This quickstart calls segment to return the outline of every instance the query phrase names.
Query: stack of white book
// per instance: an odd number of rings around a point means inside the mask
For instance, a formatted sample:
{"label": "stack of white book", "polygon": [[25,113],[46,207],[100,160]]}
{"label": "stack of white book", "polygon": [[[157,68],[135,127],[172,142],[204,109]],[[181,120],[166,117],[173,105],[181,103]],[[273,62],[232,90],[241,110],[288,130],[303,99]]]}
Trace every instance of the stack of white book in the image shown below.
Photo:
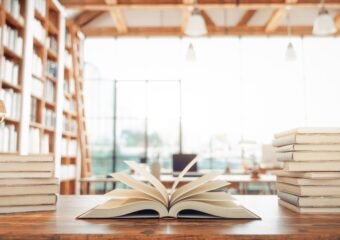
{"label": "stack of white book", "polygon": [[301,213],[340,213],[340,128],[299,128],[292,130],[279,133],[274,136],[273,145],[276,149],[277,155],[277,160],[283,162],[283,170],[274,172],[277,177],[277,187],[280,205]]}
{"label": "stack of white book", "polygon": [[1,155],[0,160],[0,213],[28,212],[33,211],[48,211],[56,209],[57,194],[59,191],[58,179],[53,178],[54,166],[54,161],[52,156],[28,156],[6,155]]}

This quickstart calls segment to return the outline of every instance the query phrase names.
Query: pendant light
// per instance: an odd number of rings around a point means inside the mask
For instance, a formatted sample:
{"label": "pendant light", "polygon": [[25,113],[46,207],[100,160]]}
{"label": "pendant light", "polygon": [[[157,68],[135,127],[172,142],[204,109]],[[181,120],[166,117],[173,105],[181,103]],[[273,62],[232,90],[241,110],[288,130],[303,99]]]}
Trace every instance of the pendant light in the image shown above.
{"label": "pendant light", "polygon": [[328,11],[325,7],[324,4],[324,0],[321,0],[321,9],[320,9],[317,17],[314,22],[313,27],[313,33],[314,35],[325,36],[333,34],[337,31],[335,23],[333,19],[330,15]]}
{"label": "pendant light", "polygon": [[195,62],[196,60],[196,54],[192,43],[190,43],[186,54],[186,58],[187,62]]}
{"label": "pendant light", "polygon": [[[188,20],[185,30],[185,34],[189,36],[195,37],[202,36],[207,34],[207,29],[205,21],[201,14],[199,9],[196,7],[194,7],[194,8]],[[196,0],[194,4],[195,5],[196,4]]]}
{"label": "pendant light", "polygon": [[285,56],[285,60],[288,61],[295,61],[297,58],[297,56],[293,45],[291,41],[291,27],[290,16],[290,12],[288,8],[287,9],[287,30],[289,41],[286,51]]}

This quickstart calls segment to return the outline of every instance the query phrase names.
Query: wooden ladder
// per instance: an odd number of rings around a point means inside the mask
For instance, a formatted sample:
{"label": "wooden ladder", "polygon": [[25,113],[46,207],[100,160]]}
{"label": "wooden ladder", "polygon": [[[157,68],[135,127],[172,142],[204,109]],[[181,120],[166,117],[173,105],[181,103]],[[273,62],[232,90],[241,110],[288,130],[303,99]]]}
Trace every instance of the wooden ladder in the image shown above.
{"label": "wooden ladder", "polygon": [[[72,48],[73,53],[72,58],[73,66],[75,70],[74,73],[75,87],[77,114],[78,136],[78,142],[80,151],[81,163],[81,169],[80,178],[91,176],[92,172],[92,167],[91,156],[88,139],[87,132],[84,103],[84,97],[83,92],[84,88],[83,84],[83,72],[81,68],[80,57],[80,40],[77,34],[77,30],[75,26],[72,26],[70,34],[71,34]],[[81,192],[85,192],[85,186],[81,186]]]}

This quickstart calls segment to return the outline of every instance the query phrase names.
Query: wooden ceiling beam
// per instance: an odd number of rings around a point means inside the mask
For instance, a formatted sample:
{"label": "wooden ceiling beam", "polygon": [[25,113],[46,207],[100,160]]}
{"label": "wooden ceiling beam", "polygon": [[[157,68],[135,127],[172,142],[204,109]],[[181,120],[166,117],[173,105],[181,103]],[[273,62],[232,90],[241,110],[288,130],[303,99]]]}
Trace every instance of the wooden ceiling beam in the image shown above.
{"label": "wooden ceiling beam", "polygon": [[[184,36],[181,27],[129,27],[127,33],[119,33],[115,27],[89,27],[82,29],[82,30],[85,35],[89,37],[94,36]],[[236,36],[268,35],[265,30],[265,27],[261,26],[244,26],[242,27],[237,26],[233,27],[229,27],[227,30],[223,27],[208,27],[209,32],[208,36],[221,36],[223,35]],[[291,30],[293,35],[312,35],[312,26],[294,26]],[[271,35],[287,35],[287,28],[284,26],[279,26],[274,31],[269,34]]]}
{"label": "wooden ceiling beam", "polygon": [[[139,3],[123,4],[119,3],[115,4],[97,3],[89,3],[87,4],[80,1],[79,2],[75,1],[61,0],[61,2],[67,9],[88,10],[98,10],[107,11],[111,9],[122,8],[148,9],[179,9],[177,8],[187,9],[192,6],[191,4],[181,3],[160,4],[155,1],[155,3]],[[269,0],[263,0],[258,2],[254,1],[248,1],[245,3],[241,2],[238,6],[239,8],[248,9],[253,9],[272,8],[276,9],[280,8],[284,8],[287,4],[284,0],[282,3],[274,3]],[[235,8],[235,2],[232,1],[228,3],[199,3],[194,5],[200,9],[219,8]],[[292,0],[292,3],[289,3],[292,8],[314,8],[320,6],[319,1],[315,0],[306,1],[294,3],[294,1]],[[330,0],[331,1],[326,1],[325,6],[329,9],[336,8],[336,9],[340,8],[340,1]]]}
{"label": "wooden ceiling beam", "polygon": [[274,32],[279,26],[280,22],[286,15],[287,14],[286,9],[282,8],[276,10],[274,10],[271,16],[267,22],[265,28],[265,32],[268,33]]}
{"label": "wooden ceiling beam", "polygon": [[287,16],[287,6],[293,6],[298,3],[298,0],[285,0],[285,6],[278,9],[273,12],[265,27],[266,32],[269,33],[270,33],[276,30],[276,28],[278,28],[282,19]]}
{"label": "wooden ceiling beam", "polygon": [[252,9],[251,10],[247,10],[239,21],[238,20],[237,26],[246,26],[251,19],[254,15],[256,12],[256,10]]}
{"label": "wooden ceiling beam", "polygon": [[79,26],[80,27],[82,27],[86,25],[92,21],[96,18],[100,16],[103,12],[104,11],[84,11],[80,13],[73,18],[75,24]]}
{"label": "wooden ceiling beam", "polygon": [[[122,9],[110,9],[109,12],[114,22],[118,32],[121,33],[126,33],[128,30],[125,20],[124,14]],[[106,4],[110,5],[115,4],[117,4],[117,0],[105,0]]]}
{"label": "wooden ceiling beam", "polygon": [[208,27],[215,27],[216,25],[215,23],[208,14],[205,10],[201,10],[201,14],[204,19],[207,26]]}
{"label": "wooden ceiling beam", "polygon": [[335,23],[338,33],[340,30],[340,14],[337,14],[334,18]]}

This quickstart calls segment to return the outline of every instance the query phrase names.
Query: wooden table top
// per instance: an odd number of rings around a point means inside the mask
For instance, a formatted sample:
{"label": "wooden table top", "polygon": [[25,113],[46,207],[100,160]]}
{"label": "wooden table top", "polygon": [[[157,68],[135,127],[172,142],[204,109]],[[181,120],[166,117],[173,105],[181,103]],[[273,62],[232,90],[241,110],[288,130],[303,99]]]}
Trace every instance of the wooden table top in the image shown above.
{"label": "wooden table top", "polygon": [[292,239],[340,239],[340,214],[303,215],[295,213],[278,205],[276,196],[236,196],[240,203],[261,217],[263,220],[211,220],[167,219],[141,219],[137,220],[131,219],[108,219],[76,220],[77,216],[107,199],[105,196],[88,196],[61,196],[58,201],[58,208],[56,212],[21,213],[0,215],[0,239],[74,239],[78,240],[83,239],[194,239],[258,239],[283,239],[287,240]]}

